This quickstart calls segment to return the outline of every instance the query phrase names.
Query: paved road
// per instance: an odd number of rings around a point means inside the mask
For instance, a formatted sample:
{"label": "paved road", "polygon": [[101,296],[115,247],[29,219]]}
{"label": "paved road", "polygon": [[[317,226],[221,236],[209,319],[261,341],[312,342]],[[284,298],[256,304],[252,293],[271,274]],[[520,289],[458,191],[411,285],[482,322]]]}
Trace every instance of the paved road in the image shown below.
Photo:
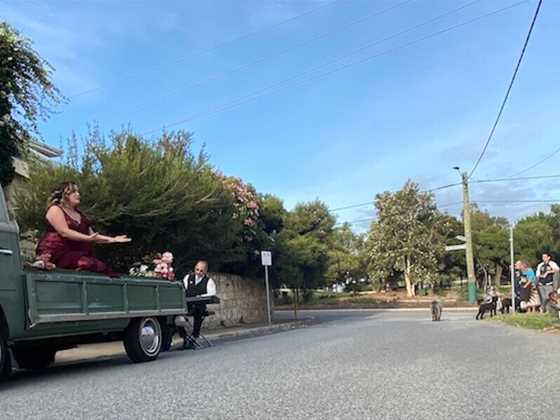
{"label": "paved road", "polygon": [[[344,320],[358,319],[382,313],[391,312],[383,309],[329,309],[325,310],[299,310],[297,313],[297,320],[314,320],[320,322],[328,322]],[[295,319],[293,310],[274,310],[274,320],[281,321],[289,321]],[[426,310],[415,310],[412,312],[418,312],[422,311],[426,314]]]}
{"label": "paved road", "polygon": [[5,418],[102,418],[277,419],[495,419],[558,418],[560,395],[560,337],[472,320],[474,314],[446,313],[441,323],[428,322],[428,314],[423,312],[364,312],[288,332],[222,343],[215,347],[201,351],[167,353],[154,363],[132,365],[122,358],[51,369],[39,373],[21,374],[0,388],[0,417]]}

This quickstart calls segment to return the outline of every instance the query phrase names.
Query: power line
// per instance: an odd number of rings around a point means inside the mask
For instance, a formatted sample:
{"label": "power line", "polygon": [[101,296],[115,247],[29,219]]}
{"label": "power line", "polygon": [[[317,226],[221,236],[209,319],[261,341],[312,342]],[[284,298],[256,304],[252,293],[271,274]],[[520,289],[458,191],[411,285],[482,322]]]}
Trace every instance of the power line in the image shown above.
{"label": "power line", "polygon": [[338,223],[334,226],[348,224],[350,225],[370,221],[375,219],[375,217],[371,217],[371,218],[360,219],[356,220],[341,222]]}
{"label": "power line", "polygon": [[[335,225],[339,225],[347,223],[349,224],[362,223],[360,222],[370,221],[376,219],[376,217],[371,217],[369,218],[353,220],[349,221],[339,222]],[[463,203],[462,201],[458,201],[458,202],[447,203],[442,205],[435,205],[438,209],[452,206],[461,204]]]}
{"label": "power line", "polygon": [[[368,218],[353,220],[341,222],[338,222],[335,226],[339,225],[350,224],[350,225],[374,220],[378,217],[375,216],[373,217]],[[437,206],[438,209],[452,206],[462,204],[462,200],[461,202],[451,203],[445,204],[441,206]]]}
{"label": "power line", "polygon": [[458,183],[454,183],[445,185],[427,190],[425,192],[429,193],[449,188],[463,184],[459,182]]}
{"label": "power line", "polygon": [[[540,176],[520,177],[514,177],[491,179],[475,180],[471,180],[470,183],[479,183],[502,182],[518,181],[527,180],[549,179],[554,178],[560,178],[560,175],[548,175],[544,176]],[[445,185],[424,191],[428,193],[432,192],[442,190],[463,184],[459,182]]]}
{"label": "power line", "polygon": [[474,180],[469,182],[474,183],[479,183],[500,182],[508,182],[515,181],[530,180],[551,179],[556,178],[560,178],[560,175],[547,175],[545,176],[537,176],[521,177],[499,178],[494,179]]}
{"label": "power line", "polygon": [[[560,174],[558,175],[532,176],[528,177],[504,178],[489,179],[477,180],[471,180],[470,183],[481,183],[504,182],[547,179],[560,178]],[[336,208],[330,209],[328,211],[335,212],[355,208],[366,206],[374,204],[372,200],[368,202],[358,203]],[[461,183],[454,183],[432,188],[423,192],[428,193],[456,186],[461,185]],[[460,202],[437,205],[438,208],[442,208],[448,206],[462,204],[462,200]]]}
{"label": "power line", "polygon": [[373,205],[373,201],[369,201],[369,202],[360,203],[356,204],[353,204],[342,207],[331,209],[328,210],[331,212],[335,212],[349,209],[361,207],[369,205]]}
{"label": "power line", "polygon": [[513,178],[519,175],[529,171],[534,168],[538,166],[546,161],[550,159],[560,152],[560,147],[559,147],[545,158],[526,168],[510,176]]}
{"label": "power line", "polygon": [[492,138],[503,113],[505,106],[514,83],[521,63],[523,58],[531,35],[538,15],[542,4],[542,0],[539,0],[538,4],[536,9],[527,35],[520,55],[517,62],[515,69],[504,98],[499,109],[499,111],[488,137],[482,151],[467,178],[471,178],[478,166],[483,157]]}
{"label": "power line", "polygon": [[473,202],[477,203],[490,204],[514,204],[535,203],[560,203],[560,200],[554,199],[536,199],[532,200],[533,199],[529,200],[474,200]]}
{"label": "power line", "polygon": [[[370,18],[381,15],[410,3],[419,0],[405,0],[397,4],[378,11],[368,13],[360,18],[347,23],[346,25],[338,26],[334,29],[327,31],[303,41],[298,46],[309,44],[319,39],[324,38],[334,31],[338,32],[363,22]],[[242,70],[250,68],[250,67],[261,63],[271,58],[271,56],[262,56],[250,62],[241,64],[238,66],[228,70],[227,72],[215,73],[204,78],[189,84],[181,86],[181,89],[191,88],[200,86],[208,82],[222,79],[229,74]],[[275,58],[289,53],[293,51],[293,47],[289,47],[278,52],[274,55]],[[128,109],[128,112],[135,111],[147,108],[146,104],[141,106]],[[166,95],[170,93],[176,93],[181,92],[175,87],[162,93]],[[461,8],[465,8],[482,0],[474,0]],[[161,94],[158,98],[161,99]]]}
{"label": "power line", "polygon": [[[560,200],[549,199],[551,200],[477,200],[471,201],[471,204],[483,204],[506,205],[513,205],[538,204],[560,204]],[[352,225],[365,222],[374,220],[378,217],[371,217],[368,218],[339,222],[334,226],[338,226],[346,224]],[[443,209],[447,207],[451,207],[457,205],[461,205],[463,204],[462,200],[457,202],[442,204],[437,206],[438,209]]]}
{"label": "power line", "polygon": [[[209,48],[192,52],[187,56],[181,57],[168,64],[176,64],[192,58],[195,56],[205,54],[220,48],[264,31],[276,28],[290,22],[308,15],[335,3],[340,0],[331,0],[318,6],[296,15],[276,23],[241,34],[230,39],[221,41]],[[105,88],[101,87],[96,87],[70,95],[70,99],[76,98]]]}
{"label": "power line", "polygon": [[[367,206],[374,205],[374,201],[371,201],[367,202],[359,203],[355,204],[351,204],[346,206],[330,209],[328,210],[331,212],[343,211],[344,210],[362,207]],[[451,186],[460,185],[460,183],[458,184],[452,184],[425,191],[428,192],[450,187]],[[463,202],[458,202],[461,203]],[[457,203],[452,203],[455,204]]]}
{"label": "power line", "polygon": [[[505,7],[493,11],[463,22],[432,33],[409,42],[359,60],[351,61],[329,70],[319,73],[323,68],[339,62],[368,48],[373,44],[365,45],[349,54],[310,69],[302,75],[295,75],[272,84],[266,87],[252,93],[222,104],[217,105],[206,110],[194,113],[184,118],[168,124],[163,127],[165,129],[186,123],[199,118],[211,116],[215,114],[236,108],[245,103],[258,98],[275,91],[293,82],[298,83],[305,83],[343,70],[354,65],[365,63],[379,57],[414,45],[426,40],[468,25],[485,18],[508,10],[526,3],[528,0],[522,0]],[[140,135],[148,135],[160,130],[159,128],[146,131]],[[381,42],[383,40],[379,40],[372,44]],[[432,22],[437,18],[429,20]],[[428,24],[426,22],[420,25]],[[394,35],[387,38],[395,37]]]}

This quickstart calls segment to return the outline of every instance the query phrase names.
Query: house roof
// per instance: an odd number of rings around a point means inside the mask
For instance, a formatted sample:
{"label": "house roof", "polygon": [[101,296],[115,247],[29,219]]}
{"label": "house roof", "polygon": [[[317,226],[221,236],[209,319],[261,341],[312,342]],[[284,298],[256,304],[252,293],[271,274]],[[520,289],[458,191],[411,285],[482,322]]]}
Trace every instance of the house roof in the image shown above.
{"label": "house roof", "polygon": [[[53,158],[58,157],[62,155],[62,151],[58,149],[53,148],[43,143],[35,141],[30,140],[28,143],[29,149],[36,154],[41,158]],[[25,178],[29,178],[29,167],[28,163],[21,159],[16,157],[12,158],[16,174],[17,174]]]}
{"label": "house roof", "polygon": [[31,140],[28,143],[30,149],[39,154],[45,157],[49,158],[53,158],[58,157],[62,155],[62,150],[56,149],[43,143]]}

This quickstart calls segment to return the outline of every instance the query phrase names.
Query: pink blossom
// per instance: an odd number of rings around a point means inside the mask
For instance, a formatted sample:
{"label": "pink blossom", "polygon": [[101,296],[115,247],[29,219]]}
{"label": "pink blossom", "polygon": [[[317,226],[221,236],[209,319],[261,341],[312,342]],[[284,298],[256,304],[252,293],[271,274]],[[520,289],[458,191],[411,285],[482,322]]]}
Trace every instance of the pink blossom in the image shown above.
{"label": "pink blossom", "polygon": [[247,226],[253,226],[255,225],[255,221],[249,218],[246,218],[244,221],[244,225]]}

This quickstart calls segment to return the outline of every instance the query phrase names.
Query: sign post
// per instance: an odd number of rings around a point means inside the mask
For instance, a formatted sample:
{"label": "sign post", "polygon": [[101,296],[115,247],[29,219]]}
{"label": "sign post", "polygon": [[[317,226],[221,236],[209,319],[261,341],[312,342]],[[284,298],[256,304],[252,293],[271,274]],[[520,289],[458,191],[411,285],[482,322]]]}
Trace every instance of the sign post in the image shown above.
{"label": "sign post", "polygon": [[267,308],[268,324],[271,325],[271,310],[270,293],[269,286],[268,271],[268,267],[272,265],[272,257],[270,251],[261,251],[261,260],[262,264],[265,268],[265,282],[266,288],[267,304]]}

